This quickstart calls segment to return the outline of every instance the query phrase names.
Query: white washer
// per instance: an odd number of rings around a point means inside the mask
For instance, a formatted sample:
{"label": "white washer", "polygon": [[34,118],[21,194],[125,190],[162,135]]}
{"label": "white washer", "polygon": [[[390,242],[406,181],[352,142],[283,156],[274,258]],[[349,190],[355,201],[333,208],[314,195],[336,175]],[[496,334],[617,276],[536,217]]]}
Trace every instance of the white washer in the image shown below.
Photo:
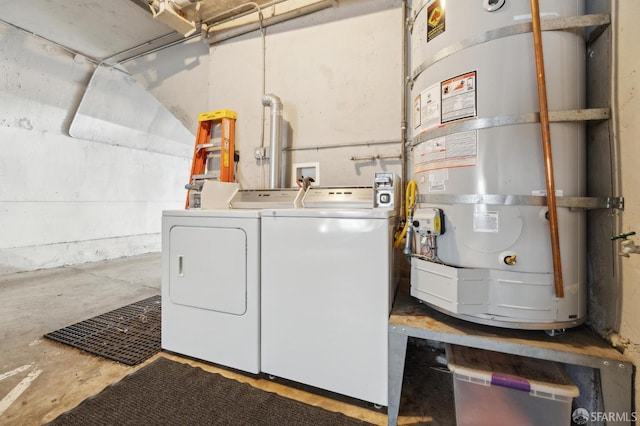
{"label": "white washer", "polygon": [[262,371],[273,375],[377,404],[387,405],[388,318],[395,292],[392,240],[396,213],[391,210],[366,208],[354,209],[305,209],[263,210],[262,215],[262,241],[261,288],[262,310],[261,334],[262,338],[261,359]]}
{"label": "white washer", "polygon": [[163,212],[162,241],[162,348],[174,352],[256,374],[260,371],[260,212],[255,210],[182,210]]}

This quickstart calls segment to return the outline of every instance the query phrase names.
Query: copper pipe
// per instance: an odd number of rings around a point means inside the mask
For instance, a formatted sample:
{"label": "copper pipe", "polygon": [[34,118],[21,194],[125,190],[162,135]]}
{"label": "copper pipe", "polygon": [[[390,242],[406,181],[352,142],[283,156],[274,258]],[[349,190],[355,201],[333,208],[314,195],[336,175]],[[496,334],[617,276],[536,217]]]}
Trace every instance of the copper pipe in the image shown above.
{"label": "copper pipe", "polygon": [[559,241],[557,212],[555,188],[553,169],[551,140],[550,135],[549,120],[543,51],[541,26],[538,0],[531,0],[531,10],[535,57],[536,61],[538,95],[539,101],[541,130],[545,171],[547,199],[548,211],[554,274],[555,293],[557,298],[564,298],[564,293],[560,248]]}

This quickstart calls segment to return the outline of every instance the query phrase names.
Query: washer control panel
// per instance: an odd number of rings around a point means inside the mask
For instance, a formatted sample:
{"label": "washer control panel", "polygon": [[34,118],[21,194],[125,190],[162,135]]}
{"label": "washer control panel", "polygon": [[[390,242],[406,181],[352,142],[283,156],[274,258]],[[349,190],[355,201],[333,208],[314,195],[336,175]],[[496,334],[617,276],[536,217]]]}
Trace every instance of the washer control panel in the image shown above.
{"label": "washer control panel", "polygon": [[395,173],[387,172],[379,172],[375,174],[374,183],[374,208],[398,209],[400,205],[400,181],[398,177]]}

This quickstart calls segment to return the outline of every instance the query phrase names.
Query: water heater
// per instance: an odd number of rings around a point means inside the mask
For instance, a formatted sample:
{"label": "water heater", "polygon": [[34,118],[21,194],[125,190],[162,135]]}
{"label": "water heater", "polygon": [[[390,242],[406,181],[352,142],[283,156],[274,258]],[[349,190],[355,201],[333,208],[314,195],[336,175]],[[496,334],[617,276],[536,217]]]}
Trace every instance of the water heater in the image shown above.
{"label": "water heater", "polygon": [[[467,0],[463,1],[425,0],[412,4],[409,61],[412,111],[409,118],[412,150],[410,154],[413,178],[418,184],[419,204],[414,212],[412,240],[411,292],[413,296],[446,313],[475,322],[504,327],[552,330],[580,325],[586,316],[585,212],[558,206],[558,225],[565,296],[556,298],[553,271],[539,111],[530,4],[528,0]],[[555,28],[542,34],[549,110],[558,116],[562,112],[578,110],[585,107],[585,45],[583,29],[561,29],[570,18],[584,14],[584,0],[540,0],[540,10],[543,28]],[[585,130],[583,122],[552,120],[550,125],[556,193],[557,198],[585,195]],[[440,224],[437,232],[433,230],[436,221]]]}

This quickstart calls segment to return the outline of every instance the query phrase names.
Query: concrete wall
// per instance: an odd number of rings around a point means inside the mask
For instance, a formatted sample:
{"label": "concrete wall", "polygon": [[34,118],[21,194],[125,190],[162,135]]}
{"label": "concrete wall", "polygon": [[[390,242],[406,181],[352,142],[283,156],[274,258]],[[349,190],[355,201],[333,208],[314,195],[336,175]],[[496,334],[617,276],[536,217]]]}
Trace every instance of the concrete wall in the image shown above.
{"label": "concrete wall", "polygon": [[[175,141],[183,147],[183,155],[179,156],[123,147],[121,143],[104,143],[69,137],[69,129],[96,66],[53,45],[12,28],[0,26],[0,173],[0,274],[99,260],[160,250],[160,218],[162,209],[182,207],[184,202],[184,182],[187,177],[193,141]],[[131,98],[132,107],[143,114],[151,99]],[[128,133],[124,129],[125,140],[138,137],[135,132]],[[108,115],[110,106],[105,104],[103,113]]]}
{"label": "concrete wall", "polygon": [[[351,157],[378,155],[400,155],[400,143],[376,145],[375,141],[400,140],[402,77],[401,61],[402,49],[402,25],[400,0],[373,1],[340,1],[339,6],[267,28],[265,40],[265,69],[266,93],[272,93],[281,98],[284,106],[283,118],[289,123],[287,147],[294,149],[286,154],[286,187],[292,184],[291,163],[319,163],[319,185],[371,185],[375,171],[386,170],[400,172],[400,160],[351,161]],[[269,170],[254,158],[254,148],[269,145],[269,110],[261,105],[263,71],[262,54],[263,48],[261,34],[257,31],[211,47],[210,79],[210,109],[232,109],[238,113],[236,147],[241,152],[237,178],[244,189],[266,188],[269,181]],[[368,141],[373,143],[369,146],[348,146]],[[328,145],[341,145],[339,148],[323,149]],[[268,120],[263,128],[263,112]]]}

